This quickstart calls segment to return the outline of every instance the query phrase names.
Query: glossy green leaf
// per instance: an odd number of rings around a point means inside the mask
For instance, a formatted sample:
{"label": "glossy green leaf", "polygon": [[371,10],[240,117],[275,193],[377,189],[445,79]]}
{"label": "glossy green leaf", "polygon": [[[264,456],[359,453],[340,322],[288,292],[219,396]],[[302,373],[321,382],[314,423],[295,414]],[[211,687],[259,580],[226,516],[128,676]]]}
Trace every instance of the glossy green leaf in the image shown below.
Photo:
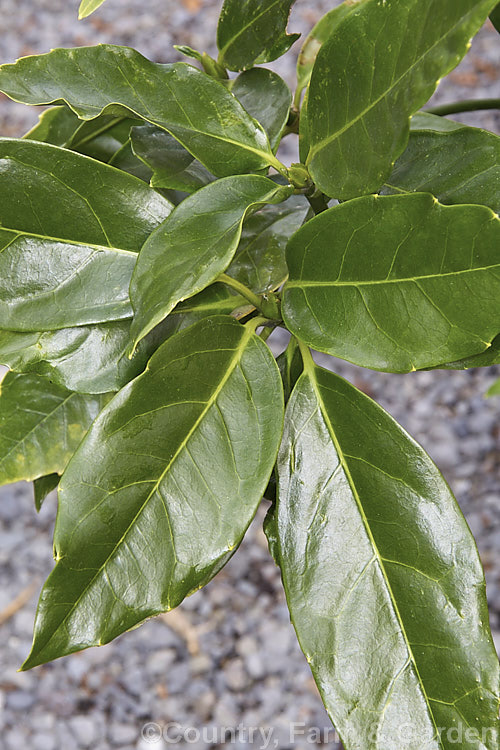
{"label": "glossy green leaf", "polygon": [[109,161],[109,165],[126,172],[150,184],[152,176],[152,170],[140,159],[136,156],[132,148],[130,137],[113,155]]}
{"label": "glossy green leaf", "polygon": [[38,123],[22,137],[29,140],[38,141],[64,147],[69,143],[82,122],[73,111],[66,106],[62,105],[49,108],[45,110],[40,114]]}
{"label": "glossy green leaf", "polygon": [[288,120],[291,104],[291,91],[281,77],[272,71],[264,68],[255,68],[239,74],[232,85],[231,91],[250,115],[262,125],[268,136],[271,147],[275,152],[279,144],[282,132]]}
{"label": "glossy green leaf", "polygon": [[32,480],[53,473],[61,474],[90,426],[109,398],[105,396],[87,396],[71,392],[39,376],[28,374],[7,373],[0,385],[0,486],[22,480]]}
{"label": "glossy green leaf", "polygon": [[60,479],[60,475],[56,473],[54,473],[35,479],[33,483],[35,507],[38,513],[40,511],[44,501],[51,492],[57,488]]}
{"label": "glossy green leaf", "polygon": [[[447,123],[443,128],[443,118],[428,114],[419,116],[416,126],[412,128],[407,148],[396,163],[392,174],[380,193],[385,195],[424,191],[432,193],[441,203],[448,204],[472,203],[486,205],[496,212],[500,212],[500,137],[490,132],[454,123],[450,130]],[[425,127],[420,130],[419,125],[424,121]]]}
{"label": "glossy green leaf", "polygon": [[247,301],[222,284],[215,284],[186,302],[179,304],[165,321],[140,342],[132,360],[126,355],[130,342],[130,320],[118,321],[100,325],[82,326],[55,331],[27,332],[0,331],[0,362],[17,372],[31,372],[48,377],[53,382],[80,393],[104,393],[118,390],[143,371],[149,358],[164,340],[176,332],[208,316],[219,314],[233,314],[237,317],[253,311]]}
{"label": "glossy green leaf", "polygon": [[271,352],[258,336],[229,317],[208,318],[169,339],[150,360],[147,371],[120,392],[98,418],[61,479],[54,544],[58,561],[42,592],[36,620],[34,645],[24,669],[89,646],[105,643],[150,616],[176,607],[184,597],[206,584],[233,554],[255,513],[271,473],[282,433],[283,401],[281,379]]}
{"label": "glossy green leaf", "polygon": [[480,367],[489,367],[495,365],[500,364],[500,334],[493,339],[490,347],[483,352],[477,355],[452,362],[441,364],[436,368],[430,368],[433,369],[442,369],[463,370]]}
{"label": "glossy green leaf", "polygon": [[170,212],[172,205],[139,180],[85,157],[51,145],[22,140],[0,139],[0,189],[2,196],[0,207],[0,327],[21,331],[51,330],[130,317],[132,311],[128,295],[128,288],[138,252],[146,239]]}
{"label": "glossy green leaf", "polygon": [[184,191],[190,193],[195,191],[215,180],[214,176],[197,160],[172,136],[164,130],[152,125],[145,125],[138,127],[134,127],[131,132],[131,144],[134,154],[140,159],[152,170],[151,185],[156,188],[164,188]]}
{"label": "glossy green leaf", "polygon": [[96,10],[103,4],[104,0],[81,0],[79,8],[79,12],[78,16],[80,20],[85,18],[92,14]]}
{"label": "glossy green leaf", "polygon": [[301,92],[306,88],[309,83],[318,52],[323,44],[335,30],[339,23],[361,4],[364,0],[348,0],[337,7],[332,9],[318,21],[306,38],[298,56],[297,63],[297,90],[295,100],[299,105]]}
{"label": "glossy green leaf", "polygon": [[250,68],[257,62],[266,63],[285,53],[300,35],[287,35],[286,29],[291,8],[295,0],[224,0],[217,28],[217,45],[219,49],[219,63],[231,70],[242,70]]}
{"label": "glossy green leaf", "polygon": [[471,38],[482,26],[494,4],[493,0],[366,0],[341,21],[319,51],[311,77],[308,106],[311,145],[307,162],[313,180],[324,193],[335,198],[346,199],[377,191],[390,175],[395,160],[404,151],[408,138],[410,116],[423,106],[433,93],[440,78],[450,72],[466,53]]}
{"label": "glossy green leaf", "polygon": [[0,90],[16,101],[31,104],[67,103],[81,119],[88,120],[103,114],[120,116],[133,114],[168,131],[212,172],[218,177],[259,170],[273,164],[279,171],[283,167],[273,155],[265,132],[245,111],[224,85],[186,63],[162,64],[153,63],[134,50],[110,45],[69,49],[57,49],[47,54],[22,58],[15,63],[0,66]]}
{"label": "glossy green leaf", "polygon": [[500,329],[500,255],[500,222],[497,215],[484,206],[442,206],[428,193],[384,197],[370,196],[347,202],[326,211],[310,221],[293,236],[286,251],[290,275],[284,291],[283,314],[289,330],[312,347],[372,369],[402,372],[429,367],[470,356],[486,350]]}
{"label": "glossy green leaf", "polygon": [[226,273],[259,294],[277,289],[286,280],[288,273],[285,254],[287,242],[294,232],[298,230],[304,221],[309,209],[309,204],[303,196],[291,196],[286,202],[275,205],[266,206],[250,216],[244,221],[239,245],[233,260]]}
{"label": "glossy green leaf", "polygon": [[252,175],[230,177],[211,183],[186,199],[175,209],[170,217],[150,237],[142,248],[132,279],[130,291],[135,313],[132,329],[133,338],[136,343],[171,312],[177,303],[204,289],[226,270],[233,257],[239,242],[243,221],[250,210],[262,204],[282,202],[292,193],[291,188],[281,186],[264,177]]}
{"label": "glossy green leaf", "polygon": [[[244,317],[256,309],[247,300],[222,283],[215,283],[184,302],[179,303],[164,321],[159,326],[165,339],[205,318],[220,315],[230,315],[237,319]],[[142,341],[148,341],[150,334]]]}
{"label": "glossy green leaf", "polygon": [[63,147],[86,155],[108,164],[112,158],[123,146],[129,138],[131,128],[135,125],[140,125],[142,121],[132,118],[101,115],[90,121],[82,121],[68,106],[55,106],[46,110],[40,115],[38,124],[25,134],[24,139],[39,141]]}
{"label": "glossy green leaf", "polygon": [[[499,665],[489,629],[484,577],[474,540],[446,482],[428,456],[380,406],[339,377],[310,363],[298,382],[287,409],[284,435],[278,461],[279,487],[277,510],[278,556],[292,620],[327,709],[348,750],[452,750],[458,746],[470,750],[498,750]],[[455,731],[461,730],[459,745]]]}
{"label": "glossy green leaf", "polygon": [[493,25],[497,30],[500,34],[500,4],[498,4],[495,9],[491,12],[490,17],[490,19]]}
{"label": "glossy green leaf", "polygon": [[118,390],[143,370],[149,357],[155,350],[163,338],[160,333],[154,331],[140,345],[133,359],[129,359],[126,353],[130,343],[130,319],[98,325],[81,326],[54,331],[28,332],[0,331],[0,362],[18,372],[31,372],[46,376],[54,382],[71,390],[83,393],[102,393]]}

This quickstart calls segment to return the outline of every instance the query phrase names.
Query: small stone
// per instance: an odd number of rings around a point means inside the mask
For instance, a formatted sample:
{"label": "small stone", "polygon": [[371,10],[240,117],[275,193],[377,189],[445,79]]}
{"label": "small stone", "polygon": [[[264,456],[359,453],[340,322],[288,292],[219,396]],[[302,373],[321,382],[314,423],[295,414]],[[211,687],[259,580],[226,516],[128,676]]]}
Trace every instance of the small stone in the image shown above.
{"label": "small stone", "polygon": [[138,735],[139,733],[137,728],[131,725],[121,724],[115,724],[110,727],[109,737],[112,744],[122,747],[126,743],[131,743],[138,739]]}
{"label": "small stone", "polygon": [[53,735],[46,733],[37,733],[32,736],[31,740],[33,749],[34,747],[37,750],[56,750],[55,739]]}
{"label": "small stone", "polygon": [[230,661],[224,668],[224,673],[227,686],[234,691],[242,691],[248,686],[249,682],[248,676],[245,670],[242,660],[238,658]]}
{"label": "small stone", "polygon": [[7,707],[12,710],[19,711],[26,711],[34,705],[36,701],[36,697],[34,694],[24,691],[16,690],[7,695]]}
{"label": "small stone", "polygon": [[90,716],[74,716],[68,723],[75,738],[84,747],[89,747],[96,739],[96,735],[94,722]]}

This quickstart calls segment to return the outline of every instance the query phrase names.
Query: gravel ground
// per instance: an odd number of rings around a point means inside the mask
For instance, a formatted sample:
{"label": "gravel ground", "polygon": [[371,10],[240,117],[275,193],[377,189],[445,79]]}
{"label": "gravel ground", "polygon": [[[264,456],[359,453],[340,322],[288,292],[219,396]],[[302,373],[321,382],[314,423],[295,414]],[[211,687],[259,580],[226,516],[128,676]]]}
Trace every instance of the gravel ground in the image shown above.
{"label": "gravel ground", "polygon": [[[290,626],[277,570],[269,556],[261,528],[263,509],[238,553],[214,581],[171,614],[150,621],[104,648],[92,649],[26,673],[15,672],[29,650],[34,612],[39,588],[52,567],[51,538],[56,506],[55,497],[48,499],[40,516],[34,513],[30,487],[24,484],[0,489],[0,749],[11,750],[27,747],[48,750],[166,747],[150,726],[150,741],[141,736],[143,726],[151,721],[161,729],[175,721],[191,747],[198,749],[228,745],[235,727],[237,740],[231,747],[249,747],[248,729],[273,730],[269,747],[294,748],[311,747],[302,739],[289,740],[290,724],[322,730],[323,747],[337,748],[332,738],[323,734],[331,727]],[[500,368],[465,372],[438,372],[396,376],[370,372],[335,361],[334,369],[380,402],[420,441],[439,465],[456,494],[477,539],[486,572],[492,624],[498,640],[500,628],[500,398],[485,400],[482,394],[500,373]],[[76,21],[77,0],[2,0],[1,62],[56,47],[106,42],[132,45],[159,62],[176,59],[170,48],[175,41],[203,49],[214,34],[219,4],[210,0],[143,0],[139,14],[134,0],[109,0],[97,14],[81,24]],[[468,59],[442,84],[436,101],[499,95],[500,43],[492,28],[487,25],[475,41]],[[32,110],[0,99],[0,134],[20,135],[37,119]],[[334,2],[296,0],[290,30],[309,28]],[[466,122],[499,131],[498,115],[488,113],[464,116]],[[292,85],[294,61],[290,56],[274,66]],[[5,611],[21,595],[14,614],[5,620]],[[260,734],[255,735],[253,747],[267,747]]]}

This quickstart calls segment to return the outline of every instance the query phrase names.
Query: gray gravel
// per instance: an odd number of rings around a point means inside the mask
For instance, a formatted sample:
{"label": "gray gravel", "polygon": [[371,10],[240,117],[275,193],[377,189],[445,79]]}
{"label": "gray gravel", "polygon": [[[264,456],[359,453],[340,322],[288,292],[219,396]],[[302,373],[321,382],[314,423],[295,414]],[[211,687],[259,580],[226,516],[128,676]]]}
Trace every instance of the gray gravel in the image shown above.
{"label": "gray gravel", "polygon": [[[50,497],[39,517],[34,512],[30,486],[22,484],[0,490],[0,613],[23,591],[29,601],[1,626],[0,667],[0,749],[13,750],[25,747],[49,750],[167,747],[164,743],[154,741],[156,726],[142,727],[150,722],[162,729],[176,721],[183,731],[193,727],[189,746],[198,749],[223,746],[232,738],[229,730],[225,744],[220,729],[242,727],[231,747],[249,747],[248,728],[273,729],[270,747],[310,748],[300,737],[290,742],[289,727],[293,722],[327,731],[330,725],[290,625],[277,570],[268,553],[261,527],[264,508],[237,554],[211,584],[164,618],[157,618],[103,648],[92,649],[26,673],[15,672],[29,650],[34,612],[39,588],[52,567],[51,539],[56,507],[55,497]],[[336,362],[334,368],[386,407],[432,455],[453,488],[475,534],[486,571],[492,623],[498,639],[500,629],[500,398],[485,400],[482,394],[500,373],[500,368],[466,372],[438,372],[396,376],[374,373]],[[177,59],[170,47],[175,41],[203,49],[215,28],[219,4],[210,0],[143,0],[139,14],[136,0],[109,0],[97,14],[81,24],[76,21],[77,0],[2,0],[1,62],[54,47],[109,42],[131,45],[158,61]],[[493,29],[486,27],[474,42],[470,57],[444,82],[435,98],[439,101],[499,95],[500,44]],[[0,99],[0,134],[20,135],[37,119],[31,110]],[[334,2],[296,0],[290,30],[309,28]],[[494,130],[500,126],[497,114],[465,115],[464,121]],[[292,85],[294,60],[285,57],[275,66]],[[202,728],[219,729],[215,742]],[[252,747],[264,747],[259,734]],[[328,738],[323,747],[337,748]]]}

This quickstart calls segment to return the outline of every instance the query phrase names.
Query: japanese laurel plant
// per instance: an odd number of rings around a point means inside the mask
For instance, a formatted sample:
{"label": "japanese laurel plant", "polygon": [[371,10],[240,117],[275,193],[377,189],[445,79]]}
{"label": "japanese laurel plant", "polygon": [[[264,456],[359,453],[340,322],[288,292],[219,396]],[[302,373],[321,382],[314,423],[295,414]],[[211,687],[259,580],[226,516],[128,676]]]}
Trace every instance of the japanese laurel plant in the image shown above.
{"label": "japanese laurel plant", "polygon": [[[453,747],[498,750],[499,667],[489,627],[484,578],[474,540],[446,482],[425,452],[382,408],[348,382],[313,363],[311,348],[374,370],[399,373],[436,368],[462,369],[500,363],[500,138],[442,117],[455,111],[498,106],[498,101],[465,102],[429,113],[420,111],[439,83],[465,55],[474,36],[495,9],[495,0],[347,0],[323,17],[302,44],[295,95],[265,64],[285,53],[297,37],[285,31],[292,0],[225,0],[217,29],[218,58],[181,46],[189,61],[158,65],[131,49],[108,45],[56,50],[0,66],[0,90],[18,103],[51,105],[24,139],[0,138],[0,362],[9,367],[0,395],[0,483],[34,479],[36,507],[58,485],[59,506],[54,539],[55,566],[41,593],[32,648],[23,669],[108,641],[148,618],[171,609],[209,582],[235,552],[264,495],[272,501],[265,525],[271,551],[281,573],[293,624],[327,709],[348,750],[447,750]],[[287,167],[276,154],[282,137],[299,135],[300,162]],[[290,331],[290,345],[276,361],[265,340],[277,326]],[[83,0],[81,16],[91,13],[103,0]]]}

